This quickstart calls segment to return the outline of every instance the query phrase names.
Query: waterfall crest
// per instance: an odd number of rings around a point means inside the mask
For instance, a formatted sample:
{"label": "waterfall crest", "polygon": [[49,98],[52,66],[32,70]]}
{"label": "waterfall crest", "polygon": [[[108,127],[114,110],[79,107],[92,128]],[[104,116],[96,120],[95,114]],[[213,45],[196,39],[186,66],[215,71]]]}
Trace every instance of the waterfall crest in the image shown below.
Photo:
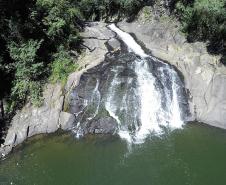
{"label": "waterfall crest", "polygon": [[146,57],[148,57],[143,50],[140,45],[137,44],[137,43],[131,35],[125,32],[124,32],[115,26],[115,24],[112,24],[108,26],[109,28],[117,34],[128,47],[130,51],[131,51],[143,58]]}

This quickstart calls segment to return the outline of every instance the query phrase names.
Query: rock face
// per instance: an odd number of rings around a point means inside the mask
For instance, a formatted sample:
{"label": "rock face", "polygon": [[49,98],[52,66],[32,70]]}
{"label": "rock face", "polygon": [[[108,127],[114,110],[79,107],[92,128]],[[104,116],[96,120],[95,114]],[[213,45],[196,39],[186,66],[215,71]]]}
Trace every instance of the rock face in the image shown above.
{"label": "rock face", "polygon": [[192,112],[192,120],[195,120],[206,123],[210,125],[226,129],[226,67],[219,63],[220,56],[215,56],[208,54],[205,44],[197,42],[195,43],[187,43],[185,37],[179,32],[178,23],[168,17],[162,17],[157,20],[150,15],[149,19],[145,18],[142,13],[136,22],[130,23],[122,22],[117,25],[123,30],[135,34],[137,39],[141,42],[148,48],[152,55],[168,62],[176,67],[183,75],[186,88],[190,91],[190,108]]}
{"label": "rock face", "polygon": [[112,134],[116,132],[116,129],[118,125],[115,119],[109,116],[105,116],[98,119],[94,120],[88,124],[85,124],[81,125],[80,130],[78,133],[82,135],[89,134]]}
{"label": "rock face", "polygon": [[78,137],[90,133],[118,133],[121,137],[126,138],[128,142],[142,143],[151,131],[156,133],[160,133],[162,128],[158,125],[169,127],[171,129],[180,128],[184,121],[188,120],[190,116],[186,90],[181,79],[172,66],[152,57],[142,58],[134,53],[122,48],[120,51],[106,54],[105,61],[99,65],[89,70],[81,76],[80,82],[78,86],[72,89],[69,102],[69,112],[73,113],[76,117],[76,123],[74,129]]}
{"label": "rock face", "polygon": [[[185,37],[178,30],[178,24],[167,17],[158,17],[158,21],[153,15],[145,15],[141,13],[137,21],[130,23],[122,22],[117,25],[126,32],[134,33],[137,39],[150,51],[152,55],[168,62],[173,65],[181,72],[184,77],[185,86],[190,91],[190,108],[192,115],[192,120],[197,120],[208,124],[226,129],[226,85],[226,68],[219,63],[219,56],[212,56],[207,53],[205,44],[201,43],[187,43]],[[72,113],[77,111],[69,111],[69,107],[76,109],[79,104],[72,106],[70,104],[71,90],[79,84],[81,75],[88,70],[101,63],[108,52],[115,52],[119,49],[121,44],[115,38],[115,34],[107,28],[105,23],[92,23],[87,26],[85,31],[82,35],[84,38],[84,46],[87,50],[80,57],[78,61],[81,67],[79,71],[72,73],[69,77],[64,90],[59,84],[53,85],[48,84],[44,91],[44,105],[39,108],[34,107],[28,104],[20,111],[16,115],[13,119],[4,143],[0,150],[0,155],[4,156],[10,152],[12,148],[21,143],[27,138],[37,134],[54,132],[60,128],[64,130],[68,130],[72,128],[76,118]],[[104,116],[94,121],[90,124],[85,125],[83,129],[85,133],[114,133],[117,122],[106,114]]]}
{"label": "rock face", "polygon": [[20,111],[16,114],[11,123],[11,126],[8,131],[5,141],[4,145],[0,148],[0,152],[3,156],[7,154],[11,151],[13,147],[23,142],[27,138],[37,134],[46,133],[50,133],[55,132],[59,128],[63,128],[61,129],[67,130],[71,128],[74,121],[74,116],[71,114],[62,111],[64,101],[64,97],[62,94],[62,88],[60,84],[54,85],[48,84],[44,92],[44,103],[42,107],[38,108],[32,106],[28,104]]}
{"label": "rock face", "polygon": [[[64,90],[59,83],[54,85],[49,84],[45,87],[43,92],[44,102],[43,106],[38,108],[28,104],[20,111],[16,114],[12,121],[10,126],[4,143],[0,148],[0,157],[3,157],[9,153],[14,147],[22,142],[29,137],[39,134],[47,133],[51,133],[56,131],[60,128],[64,130],[70,130],[73,126],[74,121],[75,123],[75,116],[68,112],[64,112],[67,108],[68,101],[67,96],[71,88],[78,85],[81,76],[84,72],[100,63],[104,60],[105,55],[108,51],[108,47],[104,44],[109,41],[110,41],[109,45],[114,49],[121,44],[114,38],[115,34],[106,27],[106,24],[102,23],[92,23],[87,26],[85,31],[82,35],[84,38],[84,46],[86,50],[82,56],[77,60],[80,65],[80,71],[73,73],[69,76],[68,81]],[[115,123],[107,117],[105,122],[101,120],[86,128],[88,133],[112,133],[112,126]],[[107,120],[110,123],[107,127],[106,122]]]}
{"label": "rock face", "polygon": [[115,37],[115,33],[114,33],[107,28],[107,24],[103,23],[100,23],[94,22],[89,24],[88,24],[85,30],[82,34],[83,40],[84,40],[84,44],[83,45],[87,48],[84,53],[84,54],[81,55],[79,59],[80,70],[81,71],[72,73],[69,77],[65,88],[67,92],[69,92],[71,88],[72,88],[78,85],[81,74],[82,74],[89,69],[93,68],[94,67],[104,61],[105,55],[108,51],[108,47],[106,46],[110,46],[114,49],[115,49],[120,46],[120,43],[113,37]]}

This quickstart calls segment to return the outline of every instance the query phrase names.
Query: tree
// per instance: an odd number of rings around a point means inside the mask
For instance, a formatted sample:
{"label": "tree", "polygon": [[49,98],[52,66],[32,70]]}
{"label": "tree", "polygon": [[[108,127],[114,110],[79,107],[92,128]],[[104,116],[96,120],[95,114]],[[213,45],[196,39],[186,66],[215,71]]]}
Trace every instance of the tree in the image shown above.
{"label": "tree", "polygon": [[102,19],[107,21],[110,20],[111,16],[116,15],[120,18],[131,15],[144,5],[145,0],[56,0],[0,0],[0,74],[1,84],[5,83],[0,89],[0,103],[4,102],[8,105],[5,111],[3,111],[3,106],[0,106],[1,115],[5,112],[8,118],[12,116],[15,111],[20,108],[28,101],[38,106],[42,103],[42,86],[49,80],[54,83],[59,82],[65,83],[67,79],[68,74],[72,72],[77,68],[75,56],[71,56],[72,50],[77,53],[80,52],[82,40],[79,34],[83,29],[84,25],[84,21],[91,20],[98,20]]}
{"label": "tree", "polygon": [[195,0],[191,1],[181,0],[177,3],[176,10],[178,15],[183,25],[183,30],[188,36],[188,41],[198,41],[196,40],[205,41],[209,41],[209,51],[219,54],[219,53],[226,54],[226,0]]}

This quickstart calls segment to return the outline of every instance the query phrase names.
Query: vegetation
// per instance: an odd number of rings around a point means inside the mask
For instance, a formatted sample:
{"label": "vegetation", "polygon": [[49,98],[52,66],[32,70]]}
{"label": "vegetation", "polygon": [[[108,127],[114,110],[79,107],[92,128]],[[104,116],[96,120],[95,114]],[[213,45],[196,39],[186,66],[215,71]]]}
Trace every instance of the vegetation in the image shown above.
{"label": "vegetation", "polygon": [[129,17],[137,14],[140,9],[140,8],[146,4],[147,0],[81,0],[79,4],[81,8],[81,10],[85,16],[86,19],[93,20],[97,20],[104,19],[107,21],[113,17],[111,16],[116,16],[116,19],[119,20],[124,16]]}
{"label": "vegetation", "polygon": [[70,56],[69,52],[66,52],[62,45],[61,47],[60,45],[59,50],[55,55],[54,53],[53,57],[54,59],[52,64],[51,65],[51,72],[50,81],[54,83],[55,83],[58,81],[59,81],[64,85],[66,82],[68,74],[69,74],[76,70],[78,66],[78,65],[75,64],[72,57]]}
{"label": "vegetation", "polygon": [[[85,21],[97,21],[101,19],[108,21],[113,18],[117,20],[134,15],[145,2],[142,0],[55,0],[0,0],[0,77],[1,81],[0,98],[0,103],[7,102],[7,107],[5,115],[9,115],[22,106],[28,101],[37,106],[42,105],[42,87],[48,80],[53,83],[60,82],[64,84],[66,82],[68,74],[77,69],[76,58],[80,52],[82,40],[79,34],[83,29]],[[0,112],[4,110],[1,105]]]}
{"label": "vegetation", "polygon": [[[1,51],[0,56],[0,70],[2,83],[6,86],[0,91],[0,100],[6,99],[8,103],[8,113],[12,112],[28,101],[37,106],[41,105],[42,96],[41,94],[43,85],[51,74],[54,82],[61,81],[65,78],[66,73],[72,72],[75,68],[75,64],[72,57],[68,53],[72,50],[79,52],[79,48],[81,41],[79,34],[79,32],[82,28],[81,19],[81,14],[74,4],[69,0],[44,0],[30,1],[22,0],[6,1],[1,1],[1,11],[0,28],[1,32],[0,39],[0,47]],[[65,70],[60,69],[60,67],[65,67]]]}
{"label": "vegetation", "polygon": [[[175,10],[177,15],[183,26],[183,30],[187,35],[189,41],[208,41],[209,45],[208,47],[209,51],[213,53],[226,55],[226,0],[178,0],[175,6]],[[223,56],[222,62],[226,63]]]}

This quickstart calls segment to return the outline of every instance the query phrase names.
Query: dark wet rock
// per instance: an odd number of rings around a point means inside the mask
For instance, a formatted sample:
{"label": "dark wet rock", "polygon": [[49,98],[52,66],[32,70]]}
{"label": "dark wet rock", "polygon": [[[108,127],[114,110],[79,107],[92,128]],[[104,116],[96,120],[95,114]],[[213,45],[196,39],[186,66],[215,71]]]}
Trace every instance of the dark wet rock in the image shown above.
{"label": "dark wet rock", "polygon": [[[105,55],[108,51],[105,43],[111,40],[111,45],[114,47],[118,47],[117,42],[112,38],[116,35],[107,28],[105,23],[93,23],[86,27],[85,31],[81,34],[84,38],[84,46],[86,49],[85,53],[79,58],[78,62],[80,65],[81,70],[77,72],[72,73],[69,77],[66,85],[64,90],[59,84],[51,85],[53,84],[48,84],[44,89],[43,95],[44,99],[44,104],[38,108],[33,106],[28,103],[23,109],[16,114],[11,123],[8,130],[6,135],[4,144],[1,145],[0,150],[0,157],[3,157],[9,153],[12,149],[14,147],[33,135],[47,133],[51,133],[56,131],[60,128],[64,130],[69,130],[73,128],[75,124],[75,115],[70,113],[67,108],[70,106],[74,113],[82,104],[78,102],[74,107],[70,105],[70,102],[68,98],[71,93],[71,89],[72,89],[79,84],[81,75],[86,71],[101,63],[104,59]],[[100,124],[96,132],[100,132],[104,123]]]}
{"label": "dark wet rock", "polygon": [[85,128],[83,128],[84,133],[95,134],[112,134],[116,132],[118,125],[115,119],[109,116],[105,116],[107,117],[102,117],[98,119],[95,119],[85,126]]}
{"label": "dark wet rock", "polygon": [[[69,112],[75,115],[77,124],[75,130],[81,135],[99,133],[114,133],[119,127],[129,131],[132,134],[139,130],[139,126],[141,126],[140,111],[140,106],[141,100],[138,79],[139,70],[143,67],[147,66],[147,72],[154,76],[156,81],[154,85],[161,97],[160,101],[162,102],[162,108],[167,112],[172,101],[173,95],[173,89],[172,81],[176,83],[177,87],[176,90],[179,95],[180,100],[179,105],[183,113],[183,119],[186,120],[190,115],[187,98],[187,94],[184,87],[183,82],[175,71],[173,67],[155,58],[142,59],[133,53],[126,51],[121,51],[116,53],[109,53],[107,54],[104,62],[85,72],[81,75],[80,82],[75,88],[71,90],[71,94],[69,96]],[[139,62],[142,65],[138,65]]]}
{"label": "dark wet rock", "polygon": [[[192,115],[191,120],[195,120],[206,123],[210,125],[226,129],[226,103],[225,101],[226,89],[224,85],[226,82],[226,67],[220,64],[220,56],[212,55],[208,54],[205,43],[195,42],[197,43],[187,43],[186,38],[179,30],[179,23],[168,16],[163,16],[156,19],[154,12],[150,13],[149,19],[145,18],[144,14],[141,10],[140,17],[133,23],[122,22],[118,24],[121,29],[127,32],[130,32],[136,35],[136,37],[145,47],[149,49],[152,55],[168,62],[176,67],[180,71],[184,78],[185,85],[190,98],[190,108]],[[150,12],[153,11],[149,7]]]}

